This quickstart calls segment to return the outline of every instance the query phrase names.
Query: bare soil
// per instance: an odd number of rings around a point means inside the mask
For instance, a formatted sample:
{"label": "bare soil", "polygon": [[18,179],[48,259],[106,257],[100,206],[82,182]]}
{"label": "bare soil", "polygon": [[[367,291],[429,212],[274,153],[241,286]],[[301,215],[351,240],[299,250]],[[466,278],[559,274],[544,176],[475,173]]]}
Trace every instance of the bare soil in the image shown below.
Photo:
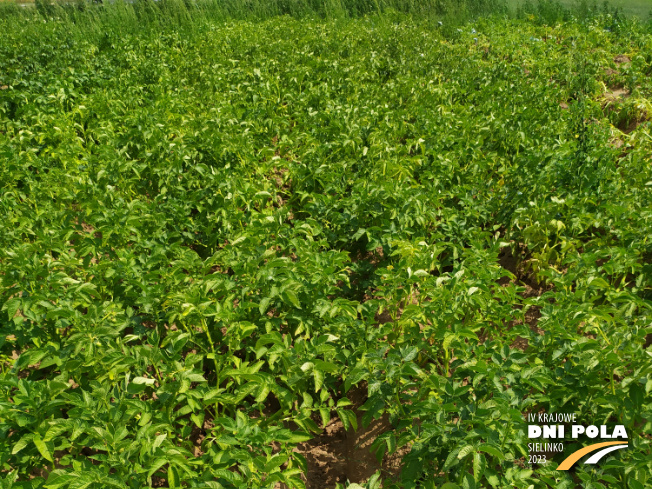
{"label": "bare soil", "polygon": [[[402,458],[410,450],[406,448],[385,456],[380,464],[376,456],[371,450],[371,445],[378,436],[393,429],[386,414],[375,421],[374,419],[367,428],[362,426],[362,417],[364,413],[359,409],[366,400],[366,386],[350,390],[347,396],[354,404],[353,408],[357,415],[358,430],[346,430],[340,419],[333,419],[325,428],[322,434],[307,442],[301,444],[294,450],[306,458],[308,469],[304,480],[307,489],[333,489],[338,483],[346,485],[347,481],[353,483],[365,483],[376,471],[381,471],[384,477],[396,478],[400,471]],[[287,489],[283,484],[279,484],[276,489]]]}
{"label": "bare soil", "polygon": [[618,55],[614,58],[614,62],[617,64],[626,64],[631,62],[630,58],[628,56],[621,54],[619,55]]}
{"label": "bare soil", "polygon": [[[525,286],[525,290],[519,294],[525,299],[532,297],[539,297],[547,291],[551,289],[551,285],[538,282],[538,281],[526,268],[527,255],[524,248],[520,246],[518,256],[514,256],[510,247],[507,247],[502,249],[499,258],[499,264],[504,268],[511,272],[515,277],[514,283]],[[540,306],[530,305],[525,308],[523,320],[519,319],[515,320],[510,324],[510,328],[523,323],[527,324],[530,330],[536,334],[542,335],[544,332],[538,325],[541,315]],[[510,347],[525,351],[529,348],[529,340],[518,335]]]}

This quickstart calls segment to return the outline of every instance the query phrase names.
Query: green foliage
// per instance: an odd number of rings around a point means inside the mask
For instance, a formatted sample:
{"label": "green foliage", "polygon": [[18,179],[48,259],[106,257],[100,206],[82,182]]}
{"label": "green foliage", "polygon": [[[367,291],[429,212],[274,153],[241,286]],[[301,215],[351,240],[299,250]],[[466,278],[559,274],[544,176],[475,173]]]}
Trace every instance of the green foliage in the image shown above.
{"label": "green foliage", "polygon": [[[317,435],[332,418],[355,430],[386,414],[393,428],[374,440],[376,454],[405,453],[397,480],[379,472],[364,487],[591,487],[644,487],[649,484],[652,371],[650,359],[652,175],[650,125],[639,106],[651,98],[652,38],[636,21],[614,33],[612,16],[546,27],[537,19],[484,19],[462,27],[415,22],[395,11],[358,19],[218,21],[189,3],[140,3],[17,13],[0,21],[0,275],[0,488],[276,487],[301,488],[308,463],[294,448]],[[581,465],[571,474],[553,471],[555,464],[528,467],[525,412],[577,412],[578,419],[626,425],[632,446],[596,466]],[[636,102],[601,103],[605,85],[629,87]],[[616,128],[622,109],[636,115],[637,126],[627,133]],[[277,2],[294,15],[302,5],[328,9],[329,3]],[[366,390],[364,404],[357,410],[350,396],[354,387]],[[357,2],[360,14],[396,5]],[[616,66],[614,56],[626,53],[631,63]]]}

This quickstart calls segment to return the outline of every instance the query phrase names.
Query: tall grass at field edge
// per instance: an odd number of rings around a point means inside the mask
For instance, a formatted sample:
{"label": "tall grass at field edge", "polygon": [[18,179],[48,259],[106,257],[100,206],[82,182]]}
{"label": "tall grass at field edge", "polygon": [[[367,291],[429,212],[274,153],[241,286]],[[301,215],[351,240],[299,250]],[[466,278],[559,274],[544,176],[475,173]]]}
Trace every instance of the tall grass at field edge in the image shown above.
{"label": "tall grass at field edge", "polygon": [[[119,0],[75,0],[68,1],[35,0],[36,11],[46,17],[67,17],[75,21],[88,21],[117,22],[124,28],[125,15],[137,20],[141,27],[143,22],[159,24],[175,23],[179,21],[216,20],[238,19],[243,20],[259,20],[286,15],[296,18],[354,18],[367,15],[382,14],[408,15],[416,19],[446,19],[450,22],[465,21],[475,17],[496,13],[508,14],[506,0],[231,0],[137,0],[130,2]],[[21,7],[13,2],[0,2],[0,18],[34,15],[34,9]]]}
{"label": "tall grass at field edge", "polygon": [[109,32],[126,33],[149,28],[178,27],[185,26],[193,30],[205,22],[221,22],[231,20],[257,21],[282,16],[298,18],[349,19],[370,15],[382,15],[384,21],[399,21],[408,17],[416,21],[443,22],[448,26],[458,25],[478,17],[494,14],[506,15],[508,11],[504,0],[277,0],[139,0],[132,1],[116,0],[73,0],[69,1],[35,0],[35,8],[24,8],[15,3],[0,3],[0,19],[27,20],[54,20],[68,25],[69,35],[78,32],[86,37],[94,33],[101,36]]}
{"label": "tall grass at field edge", "polygon": [[[0,2],[0,23],[4,18],[11,22],[21,20],[54,20],[67,26],[68,35],[77,33],[81,36],[104,37],[110,33],[128,33],[150,28],[155,29],[184,27],[193,30],[206,22],[222,22],[230,20],[258,21],[280,16],[288,16],[296,18],[350,19],[371,15],[380,15],[383,22],[396,22],[409,18],[417,22],[426,22],[454,33],[456,27],[473,19],[495,15],[503,17],[535,18],[538,23],[551,24],[573,20],[590,19],[603,14],[612,15],[617,22],[631,22],[619,9],[604,1],[575,0],[571,5],[568,0],[524,0],[520,3],[514,3],[521,0],[132,0],[35,0],[36,8],[26,8],[10,2]],[[652,16],[647,22],[652,31]]]}

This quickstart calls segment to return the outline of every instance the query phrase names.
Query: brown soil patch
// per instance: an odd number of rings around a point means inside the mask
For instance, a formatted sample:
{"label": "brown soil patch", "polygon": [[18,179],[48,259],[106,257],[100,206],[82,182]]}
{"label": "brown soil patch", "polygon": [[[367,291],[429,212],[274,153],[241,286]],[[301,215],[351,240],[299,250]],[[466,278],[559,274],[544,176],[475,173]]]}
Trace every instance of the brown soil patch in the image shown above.
{"label": "brown soil patch", "polygon": [[517,336],[510,346],[510,348],[514,349],[518,349],[523,352],[524,352],[528,349],[529,345],[529,340],[520,336]]}
{"label": "brown soil patch", "polygon": [[631,61],[629,57],[625,55],[619,54],[621,55],[617,55],[614,59],[614,62],[617,64],[623,64],[630,63]]}
{"label": "brown soil patch", "polygon": [[275,167],[272,170],[270,177],[275,183],[278,188],[284,190],[289,190],[291,186],[291,182],[286,176],[289,170],[287,168],[279,167],[281,168]]}
{"label": "brown soil patch", "polygon": [[206,434],[211,432],[214,426],[213,419],[206,419],[203,423],[202,429],[199,429],[193,422],[192,430],[190,436],[190,440],[193,445],[193,454],[195,457],[199,457],[204,454],[202,448],[202,444],[206,437]]}
{"label": "brown soil patch", "polygon": [[618,125],[618,129],[622,131],[623,133],[628,134],[629,134],[635,130],[642,121],[632,120],[631,121],[622,123]]}
{"label": "brown soil patch", "polygon": [[526,310],[525,315],[525,322],[530,328],[534,332],[541,335],[544,334],[544,331],[538,327],[538,323],[541,317],[540,308],[539,306],[531,306]]}
{"label": "brown soil patch", "polygon": [[[40,477],[47,480],[52,470],[53,466],[51,463],[41,467],[33,469],[29,475],[29,479],[31,480],[35,478]],[[63,450],[61,451],[54,451],[52,455],[54,460],[54,469],[65,469],[66,467],[60,464],[61,459],[67,454],[67,451]]]}
{"label": "brown soil patch", "polygon": [[391,313],[389,310],[385,309],[382,313],[376,313],[374,318],[377,322],[380,325],[388,323],[393,321],[392,316],[391,318]]}
{"label": "brown soil patch", "polygon": [[167,481],[162,477],[156,476],[152,476],[152,487],[157,488],[164,488],[169,487]]}
{"label": "brown soil patch", "polygon": [[[524,321],[532,332],[536,334],[543,335],[544,331],[537,325],[541,315],[539,306],[530,306],[525,312]],[[515,348],[525,352],[529,346],[529,340],[518,335],[510,347]],[[532,290],[534,289],[527,290],[530,287],[526,287],[526,291],[522,296],[527,298],[529,291],[532,295],[537,296],[541,294]],[[513,325],[518,325],[524,323],[520,319],[513,322]]]}
{"label": "brown soil patch", "polygon": [[352,263],[355,263],[359,261],[367,261],[372,265],[376,267],[384,260],[384,253],[382,247],[378,247],[373,251],[360,251],[354,254],[350,258]]}
{"label": "brown soil patch", "polygon": [[[619,104],[623,102],[631,96],[631,92],[625,88],[621,87],[616,87],[607,91],[604,95],[602,101],[602,108],[614,112],[621,109]],[[617,126],[619,130],[626,134],[633,132],[641,123],[647,121],[649,116],[645,110],[637,114],[632,114],[628,117],[621,119]],[[621,146],[615,146],[619,148]]]}
{"label": "brown soil patch", "polygon": [[517,256],[514,256],[511,247],[504,247],[499,254],[499,265],[513,274],[516,278],[515,283],[525,285],[527,289],[523,297],[539,296],[552,287],[539,282],[526,268],[527,263],[525,250],[521,249]]}
{"label": "brown soil patch", "polygon": [[[366,400],[366,386],[350,390],[347,397],[354,403],[352,407],[357,414],[358,430],[346,430],[340,419],[333,419],[325,428],[323,433],[297,447],[295,451],[306,458],[308,469],[303,479],[307,489],[333,489],[338,483],[346,485],[347,481],[354,483],[365,483],[376,471],[382,471],[383,476],[392,478],[397,476],[402,466],[401,461],[409,449],[399,449],[395,454],[386,454],[380,464],[375,454],[371,450],[371,446],[378,436],[393,429],[386,414],[373,421],[366,427],[361,426],[364,412],[358,410]],[[279,483],[276,489],[287,489],[285,485]]]}
{"label": "brown soil patch", "polygon": [[630,92],[626,89],[621,87],[622,88],[615,88],[610,90],[606,92],[604,96],[606,101],[609,102],[622,101],[630,96]]}
{"label": "brown soil patch", "polygon": [[625,143],[621,140],[623,139],[616,138],[612,138],[609,142],[610,145],[618,149],[622,147],[624,144]]}
{"label": "brown soil patch", "polygon": [[619,73],[618,71],[611,68],[605,68],[604,71],[607,76],[611,76],[618,75]]}
{"label": "brown soil patch", "polygon": [[[520,294],[523,299],[527,299],[533,297],[539,297],[553,287],[539,282],[524,268],[525,257],[522,251],[520,257],[515,257],[510,247],[502,248],[499,258],[499,264],[504,268],[511,272],[517,279],[513,282],[522,284],[526,289]],[[537,325],[541,316],[541,307],[533,305],[526,305],[523,318],[515,320],[509,325],[509,329],[520,324],[527,324],[532,332],[541,335],[545,332]],[[523,351],[527,350],[529,346],[529,339],[517,335],[515,339],[510,346]],[[518,310],[524,307],[520,304],[515,306]]]}

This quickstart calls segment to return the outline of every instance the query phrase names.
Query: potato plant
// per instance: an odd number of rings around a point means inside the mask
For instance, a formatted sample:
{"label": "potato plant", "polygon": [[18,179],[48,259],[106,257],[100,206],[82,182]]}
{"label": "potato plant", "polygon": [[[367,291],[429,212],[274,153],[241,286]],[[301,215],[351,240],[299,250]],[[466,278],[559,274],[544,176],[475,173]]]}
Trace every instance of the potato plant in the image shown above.
{"label": "potato plant", "polygon": [[[403,454],[399,473],[378,472],[366,486],[393,488],[650,488],[652,412],[652,186],[650,104],[652,93],[652,34],[644,24],[605,16],[547,26],[534,16],[517,19],[491,17],[458,26],[413,20],[395,12],[358,18],[316,19],[216,20],[191,5],[142,3],[68,11],[23,11],[0,20],[0,488],[174,488],[305,488],[306,459],[295,447],[317,436],[335,418],[351,431],[387,414],[392,427],[374,440],[376,455]],[[580,418],[627,426],[630,446],[599,465],[559,473],[555,464],[528,466],[525,412],[576,412]],[[352,388],[366,392],[362,407],[352,403]],[[618,89],[627,96],[604,99],[606,91]]]}

